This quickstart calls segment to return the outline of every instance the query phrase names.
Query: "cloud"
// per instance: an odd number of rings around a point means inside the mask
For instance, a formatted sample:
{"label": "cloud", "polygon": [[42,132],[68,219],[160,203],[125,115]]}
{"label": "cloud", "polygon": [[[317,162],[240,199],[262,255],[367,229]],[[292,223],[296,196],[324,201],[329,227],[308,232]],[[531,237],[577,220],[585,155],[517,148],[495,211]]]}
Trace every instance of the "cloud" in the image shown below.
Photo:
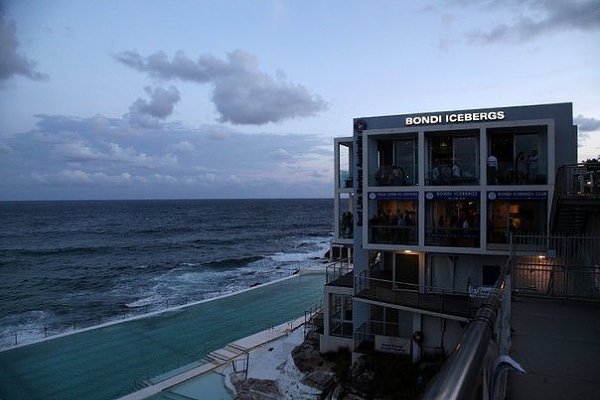
{"label": "cloud", "polygon": [[593,118],[589,117],[585,117],[580,114],[574,118],[574,123],[577,125],[580,132],[589,132],[596,131],[600,130],[600,120]]}
{"label": "cloud", "polygon": [[64,132],[83,132],[97,134],[101,134],[108,133],[109,131],[118,129],[122,124],[122,119],[108,118],[99,114],[86,118],[80,118],[62,115],[35,114],[34,117],[38,119],[36,123],[39,132],[54,134]]}
{"label": "cloud", "polygon": [[129,113],[124,116],[132,126],[143,128],[156,128],[160,127],[160,120],[163,120],[173,113],[174,106],[180,99],[179,90],[172,86],[168,89],[164,89],[159,87],[153,90],[149,86],[144,89],[151,97],[149,101],[139,98],[129,107]]}
{"label": "cloud", "polygon": [[173,144],[170,144],[167,148],[170,152],[177,153],[191,153],[195,151],[195,149],[194,145],[190,142],[186,140]]}
{"label": "cloud", "polygon": [[67,185],[90,185],[99,184],[122,185],[127,185],[133,183],[145,183],[145,178],[138,176],[133,176],[129,173],[125,172],[117,175],[109,175],[103,172],[88,172],[81,170],[63,170],[57,173],[47,174],[43,174],[35,172],[31,173],[31,178],[40,183],[50,185],[56,184]]}
{"label": "cloud", "polygon": [[[278,197],[321,197],[330,195],[333,151],[330,137],[303,134],[243,133],[226,126],[206,124],[191,128],[182,125],[164,124],[158,129],[145,130],[143,135],[128,135],[129,125],[127,121],[101,116],[78,118],[61,115],[38,115],[38,124],[32,131],[13,134],[0,139],[0,199],[74,199],[123,198],[241,198]],[[226,132],[227,140],[214,140],[215,132]]]}
{"label": "cloud", "polygon": [[145,58],[133,50],[114,55],[116,60],[138,71],[146,73],[152,77],[167,80],[177,79],[203,84],[213,85],[212,100],[220,116],[219,121],[240,124],[260,125],[292,118],[312,116],[319,112],[326,110],[328,106],[320,96],[311,94],[304,86],[290,83],[280,73],[274,78],[259,70],[257,57],[241,49],[228,54],[226,59],[222,60],[210,55],[201,56],[195,61],[189,58],[180,50],[170,59],[162,50]]}
{"label": "cloud", "polygon": [[29,59],[24,55],[18,52],[19,43],[16,34],[16,25],[14,21],[7,21],[4,17],[4,12],[0,4],[0,81],[7,80],[16,75],[20,75],[27,78],[38,81],[49,80],[49,75],[36,71],[37,63]]}
{"label": "cloud", "polygon": [[468,35],[474,42],[489,43],[504,41],[526,41],[550,33],[567,30],[591,31],[600,29],[600,0],[579,0],[571,1],[549,0],[530,0],[516,1],[494,0],[486,3],[487,7],[494,8],[514,7],[522,12],[510,23],[499,23],[486,31],[480,30],[472,32]]}

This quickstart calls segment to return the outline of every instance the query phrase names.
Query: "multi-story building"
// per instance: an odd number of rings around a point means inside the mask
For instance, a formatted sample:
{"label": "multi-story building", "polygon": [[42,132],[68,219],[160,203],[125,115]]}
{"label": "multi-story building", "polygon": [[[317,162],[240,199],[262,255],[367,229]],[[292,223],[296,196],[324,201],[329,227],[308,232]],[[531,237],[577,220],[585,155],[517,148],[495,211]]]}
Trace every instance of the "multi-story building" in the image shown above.
{"label": "multi-story building", "polygon": [[478,305],[478,300],[496,280],[512,249],[511,235],[548,235],[555,179],[559,166],[577,162],[577,129],[573,124],[572,103],[561,103],[358,118],[354,120],[354,136],[335,139],[335,238],[331,246],[339,249],[333,252],[352,259],[353,270],[341,269],[330,275],[324,291],[324,330],[321,340],[321,350],[325,352],[347,347],[356,355],[367,350],[409,355],[416,361],[425,356],[447,355],[455,346]]}

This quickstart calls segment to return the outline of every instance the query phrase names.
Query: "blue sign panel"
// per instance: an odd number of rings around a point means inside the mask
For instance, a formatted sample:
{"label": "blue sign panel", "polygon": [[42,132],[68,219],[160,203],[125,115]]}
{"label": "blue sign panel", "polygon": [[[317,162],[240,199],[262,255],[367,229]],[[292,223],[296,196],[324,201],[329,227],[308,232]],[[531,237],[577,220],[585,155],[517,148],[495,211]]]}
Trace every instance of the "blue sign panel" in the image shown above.
{"label": "blue sign panel", "polygon": [[418,192],[369,192],[369,200],[418,200]]}
{"label": "blue sign panel", "polygon": [[548,192],[544,191],[494,191],[486,193],[489,200],[499,200],[503,201],[510,200],[546,200],[548,197]]}
{"label": "blue sign panel", "polygon": [[428,200],[447,200],[456,201],[475,200],[479,200],[480,193],[476,191],[441,191],[437,192],[426,192],[424,197]]}

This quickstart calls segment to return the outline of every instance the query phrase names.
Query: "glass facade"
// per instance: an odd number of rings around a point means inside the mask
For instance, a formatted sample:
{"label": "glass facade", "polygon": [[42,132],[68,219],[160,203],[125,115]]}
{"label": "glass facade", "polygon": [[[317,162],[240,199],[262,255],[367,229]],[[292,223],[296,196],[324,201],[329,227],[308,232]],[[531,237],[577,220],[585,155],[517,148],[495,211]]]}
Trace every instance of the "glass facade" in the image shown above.
{"label": "glass facade", "polygon": [[338,167],[339,173],[339,177],[338,188],[353,188],[353,179],[352,146],[352,142],[347,143],[339,143],[338,146],[339,163]]}
{"label": "glass facade", "polygon": [[418,181],[417,156],[417,142],[416,135],[409,135],[411,134],[400,137],[379,139],[376,141],[377,155],[376,159],[372,164],[372,170],[375,171],[369,178],[369,184],[372,186],[409,186],[416,185]]}
{"label": "glass facade", "polygon": [[431,185],[475,185],[479,184],[479,146],[478,131],[459,131],[455,132],[427,133],[427,161],[426,184]]}
{"label": "glass facade", "polygon": [[330,320],[330,330],[329,334],[333,336],[349,337],[353,337],[353,331],[352,300],[352,296],[336,294],[330,294],[330,308],[329,312]]}
{"label": "glass facade", "polygon": [[417,244],[418,240],[417,235],[417,229],[418,225],[417,216],[417,192],[411,192],[409,193],[370,193],[372,198],[369,202],[369,210],[370,214],[369,225],[369,243],[394,244]]}
{"label": "glass facade", "polygon": [[546,235],[547,223],[547,201],[545,198],[539,199],[501,199],[503,198],[488,202],[488,209],[487,242],[493,244],[508,244],[510,233],[518,235]]}
{"label": "glass facade", "polygon": [[339,225],[338,230],[338,238],[343,239],[352,239],[353,237],[354,224],[353,201],[353,195],[349,193],[339,193],[338,198],[338,211],[339,209],[338,222]]}
{"label": "glass facade", "polygon": [[459,247],[479,247],[480,243],[480,227],[479,192],[428,192],[426,195],[426,218],[425,241],[425,245]]}
{"label": "glass facade", "polygon": [[510,185],[547,184],[547,171],[546,126],[538,127],[502,128],[488,130],[488,151],[487,180],[489,185]]}

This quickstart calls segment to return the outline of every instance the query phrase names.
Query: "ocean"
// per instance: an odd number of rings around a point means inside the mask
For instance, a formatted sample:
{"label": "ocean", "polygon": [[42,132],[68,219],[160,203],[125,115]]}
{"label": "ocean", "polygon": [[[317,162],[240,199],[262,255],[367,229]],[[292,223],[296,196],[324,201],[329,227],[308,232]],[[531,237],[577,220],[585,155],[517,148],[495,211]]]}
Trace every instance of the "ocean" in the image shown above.
{"label": "ocean", "polygon": [[31,342],[49,336],[230,293],[289,275],[300,269],[323,263],[332,236],[333,218],[333,201],[329,199],[285,200],[175,200],[143,201],[0,202],[0,348]]}

